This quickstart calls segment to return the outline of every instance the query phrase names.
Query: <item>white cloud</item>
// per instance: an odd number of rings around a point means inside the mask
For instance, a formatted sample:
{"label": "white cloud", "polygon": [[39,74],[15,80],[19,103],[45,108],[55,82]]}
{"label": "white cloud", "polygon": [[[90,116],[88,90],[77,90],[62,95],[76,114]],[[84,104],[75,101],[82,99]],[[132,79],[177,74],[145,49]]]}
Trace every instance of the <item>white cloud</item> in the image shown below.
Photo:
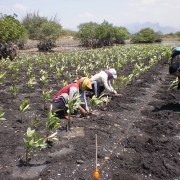
{"label": "white cloud", "polygon": [[95,15],[88,12],[87,12],[83,14],[79,14],[78,17],[83,18],[95,18],[96,16]]}
{"label": "white cloud", "polygon": [[3,5],[0,5],[0,9],[4,10],[8,10],[9,8]]}
{"label": "white cloud", "polygon": [[142,0],[141,3],[144,4],[148,5],[154,3],[156,1],[154,0]]}
{"label": "white cloud", "polygon": [[15,4],[15,8],[25,12],[28,8],[29,7],[22,5],[24,4]]}

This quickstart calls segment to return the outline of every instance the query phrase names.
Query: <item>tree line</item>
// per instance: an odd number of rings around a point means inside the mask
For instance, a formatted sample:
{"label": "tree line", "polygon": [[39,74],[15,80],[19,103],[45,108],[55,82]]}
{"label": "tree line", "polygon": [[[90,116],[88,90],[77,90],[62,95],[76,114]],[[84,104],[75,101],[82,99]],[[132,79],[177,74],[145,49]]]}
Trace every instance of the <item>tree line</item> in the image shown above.
{"label": "tree line", "polygon": [[61,37],[65,35],[69,35],[81,41],[82,45],[86,47],[93,47],[93,48],[106,46],[110,46],[114,44],[124,44],[127,39],[134,43],[151,43],[156,41],[160,41],[164,37],[180,37],[180,32],[176,32],[175,34],[171,33],[167,35],[163,35],[160,31],[156,32],[150,28],[145,28],[134,34],[130,34],[128,30],[124,27],[117,27],[105,20],[100,24],[93,22],[89,22],[78,25],[78,30],[77,32],[69,30],[64,30],[61,25],[59,20],[56,16],[49,19],[45,17],[40,16],[38,12],[29,13],[23,18],[21,22],[17,19],[17,14],[11,15],[4,15],[0,12],[0,43],[8,43],[10,42],[17,43],[20,48],[28,39],[35,40],[39,40],[38,46],[39,50],[47,51],[55,46],[55,42]]}

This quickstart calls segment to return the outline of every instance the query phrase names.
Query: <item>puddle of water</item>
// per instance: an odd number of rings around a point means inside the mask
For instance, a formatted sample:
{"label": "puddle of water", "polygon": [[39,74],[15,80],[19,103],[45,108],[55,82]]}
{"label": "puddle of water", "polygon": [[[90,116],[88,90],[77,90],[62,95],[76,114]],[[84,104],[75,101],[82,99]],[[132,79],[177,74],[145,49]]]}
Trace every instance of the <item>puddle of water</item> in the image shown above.
{"label": "puddle of water", "polygon": [[13,169],[13,177],[17,178],[21,178],[20,177],[24,179],[30,179],[35,177],[38,176],[39,172],[41,172],[45,167],[46,169],[46,162],[33,162],[32,160],[31,164],[35,164],[30,167],[21,167],[15,166]]}
{"label": "puddle of water", "polygon": [[81,136],[79,137],[84,137],[85,133],[84,132],[84,128],[82,127],[72,127],[70,131],[68,131],[66,135],[62,137],[67,138],[71,138],[78,137]]}
{"label": "puddle of water", "polygon": [[59,151],[57,151],[53,153],[48,153],[48,156],[50,156],[54,157],[64,155],[69,153],[73,151],[71,150],[74,148],[71,147],[69,148],[64,148]]}

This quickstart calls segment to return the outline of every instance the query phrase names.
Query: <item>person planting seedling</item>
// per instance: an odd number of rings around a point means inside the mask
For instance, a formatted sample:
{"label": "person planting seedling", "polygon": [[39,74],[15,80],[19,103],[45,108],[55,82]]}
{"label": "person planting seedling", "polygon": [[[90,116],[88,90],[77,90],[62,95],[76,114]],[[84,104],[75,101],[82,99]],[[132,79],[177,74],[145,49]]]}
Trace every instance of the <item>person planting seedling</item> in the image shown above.
{"label": "person planting seedling", "polygon": [[111,85],[111,84],[110,80],[115,79],[117,78],[117,74],[115,69],[113,68],[111,68],[100,72],[97,74],[96,74],[90,78],[92,87],[92,90],[87,90],[89,91],[93,91],[93,95],[96,95],[94,96],[99,97],[102,92],[106,89],[108,92],[116,94],[114,95],[121,98],[122,94],[118,94]]}
{"label": "person planting seedling", "polygon": [[86,116],[87,113],[89,113],[89,106],[88,108],[85,92],[85,90],[92,89],[91,83],[89,78],[85,77],[81,78],[82,79],[77,78],[77,81],[68,85],[64,87],[54,96],[53,101],[53,105],[55,108],[63,110],[64,114],[64,118],[67,119],[68,119],[68,115],[67,111],[68,109],[66,105],[67,104],[70,97],[74,97],[73,96],[76,92],[80,97],[80,98],[83,103],[78,108],[80,111],[82,116]]}

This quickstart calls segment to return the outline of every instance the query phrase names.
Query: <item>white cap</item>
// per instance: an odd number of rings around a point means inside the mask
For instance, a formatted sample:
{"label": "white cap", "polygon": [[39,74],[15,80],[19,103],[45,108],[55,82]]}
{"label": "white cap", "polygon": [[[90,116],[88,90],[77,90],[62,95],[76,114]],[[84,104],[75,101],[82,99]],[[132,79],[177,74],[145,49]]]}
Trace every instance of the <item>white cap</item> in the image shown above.
{"label": "white cap", "polygon": [[109,71],[113,76],[114,80],[115,79],[117,78],[117,74],[115,69],[114,68],[110,68],[112,69],[109,69]]}

